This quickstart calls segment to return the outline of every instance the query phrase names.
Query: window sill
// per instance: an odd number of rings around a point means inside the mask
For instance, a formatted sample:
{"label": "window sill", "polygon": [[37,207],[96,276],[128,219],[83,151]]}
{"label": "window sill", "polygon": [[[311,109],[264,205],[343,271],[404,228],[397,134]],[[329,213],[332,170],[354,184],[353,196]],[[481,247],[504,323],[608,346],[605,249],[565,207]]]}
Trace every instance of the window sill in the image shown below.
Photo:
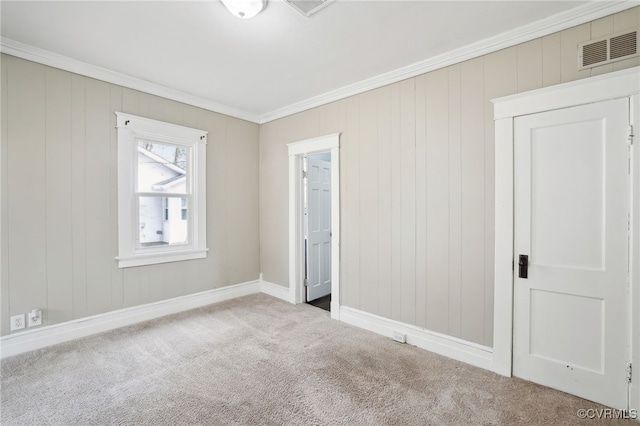
{"label": "window sill", "polygon": [[123,268],[140,266],[164,263],[198,259],[206,258],[208,250],[208,248],[203,249],[197,249],[159,252],[140,254],[129,256],[120,256],[116,257],[119,268]]}

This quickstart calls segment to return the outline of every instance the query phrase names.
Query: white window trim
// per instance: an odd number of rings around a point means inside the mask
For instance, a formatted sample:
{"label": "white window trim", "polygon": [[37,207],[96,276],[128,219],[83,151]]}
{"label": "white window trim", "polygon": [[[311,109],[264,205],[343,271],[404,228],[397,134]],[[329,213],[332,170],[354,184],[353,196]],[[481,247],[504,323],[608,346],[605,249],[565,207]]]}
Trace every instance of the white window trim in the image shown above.
{"label": "white window trim", "polygon": [[[136,116],[116,111],[117,121],[118,155],[118,213],[119,251],[116,259],[120,268],[205,258],[208,250],[206,246],[206,148],[208,132]],[[190,147],[191,155],[187,175],[191,180],[189,212],[190,239],[188,244],[157,247],[138,248],[136,242],[138,235],[137,205],[135,201],[135,173],[137,161],[137,137],[156,141],[181,145]]]}

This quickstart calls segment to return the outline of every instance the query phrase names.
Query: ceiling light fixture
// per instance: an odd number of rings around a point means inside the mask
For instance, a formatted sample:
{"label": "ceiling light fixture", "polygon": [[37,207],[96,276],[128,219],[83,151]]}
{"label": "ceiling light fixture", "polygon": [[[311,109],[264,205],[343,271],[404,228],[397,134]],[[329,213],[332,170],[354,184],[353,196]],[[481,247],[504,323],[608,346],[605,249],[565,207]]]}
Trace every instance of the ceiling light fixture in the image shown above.
{"label": "ceiling light fixture", "polygon": [[263,10],[266,4],[266,0],[221,0],[225,7],[235,16],[242,19],[247,19],[251,18],[255,16]]}

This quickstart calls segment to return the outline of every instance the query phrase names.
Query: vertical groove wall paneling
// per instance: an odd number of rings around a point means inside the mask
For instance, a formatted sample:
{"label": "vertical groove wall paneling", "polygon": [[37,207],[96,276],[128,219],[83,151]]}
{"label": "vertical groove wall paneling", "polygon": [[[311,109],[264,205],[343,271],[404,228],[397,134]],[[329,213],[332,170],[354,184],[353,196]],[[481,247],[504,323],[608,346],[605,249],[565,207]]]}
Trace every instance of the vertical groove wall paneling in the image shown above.
{"label": "vertical groove wall paneling", "polygon": [[[273,123],[284,130],[277,135],[271,126],[262,126],[260,132],[260,241],[277,241],[281,239],[287,240],[285,244],[276,245],[261,249],[261,269],[264,279],[288,287],[289,283],[288,274],[289,263],[288,258],[288,153],[286,144],[292,142],[288,137],[289,128],[283,124],[286,119],[281,119]],[[275,206],[285,206],[284,212],[278,210]]]}
{"label": "vertical groove wall paneling", "polygon": [[296,131],[295,140],[298,141],[306,140],[314,137],[319,134],[320,112],[320,108],[315,108],[298,113],[297,115],[295,127]]}
{"label": "vertical groove wall paneling", "polygon": [[318,134],[328,134],[327,130],[328,126],[327,119],[328,121],[328,110],[331,104],[326,104],[318,107]]}
{"label": "vertical groove wall paneling", "polygon": [[[152,302],[258,278],[259,264],[258,205],[258,125],[20,59],[2,55],[2,163],[2,232],[2,334],[8,334],[10,314],[25,313],[34,307],[43,308],[45,324],[52,324],[118,309]],[[210,131],[208,164],[208,245],[224,253],[230,238],[235,238],[232,252],[223,263],[211,252],[207,259],[121,269],[117,266],[117,134],[115,127],[115,110]],[[213,147],[231,145],[230,158]],[[226,206],[239,210],[242,214],[224,214]],[[227,121],[233,123],[233,131],[227,133]],[[231,161],[237,168],[223,167]],[[231,183],[235,193],[225,190]],[[231,233],[218,232],[228,227]]]}
{"label": "vertical groove wall paneling", "polygon": [[543,78],[542,55],[543,44],[541,39],[536,39],[525,43],[521,44],[516,47],[517,51],[517,74],[518,92],[522,92],[537,89],[543,87]]}
{"label": "vertical groove wall paneling", "polygon": [[109,249],[111,260],[110,266],[111,280],[111,303],[112,309],[120,309],[124,307],[124,271],[119,268],[115,259],[118,253],[118,206],[117,199],[118,194],[117,139],[116,116],[113,111],[122,111],[123,99],[123,91],[120,86],[110,85],[110,99],[111,101],[109,118],[110,120],[109,129],[110,133],[109,148],[109,173],[110,191],[109,195],[110,207],[110,219],[109,223],[110,233]]}
{"label": "vertical groove wall paneling", "polygon": [[[493,341],[494,173],[493,98],[586,77],[591,73],[577,71],[577,44],[590,38],[605,21],[597,21],[543,37],[535,40],[339,101],[347,105],[343,124],[336,130],[343,133],[341,150],[342,214],[341,262],[343,305],[363,310],[491,347]],[[279,226],[279,218],[287,216],[287,200],[279,196],[286,193],[286,143],[295,141],[294,136],[315,137],[326,133],[329,111],[325,106],[261,125],[261,260],[266,279],[284,285],[288,283],[287,266],[270,265],[281,260],[270,253],[287,253],[287,233],[269,232],[264,229]],[[638,26],[640,7],[612,15],[614,30]],[[377,306],[369,299],[370,269],[377,255]],[[368,158],[377,158],[377,179],[371,182]],[[373,102],[377,102],[377,125],[371,129],[368,124]],[[376,217],[371,217],[371,198],[376,194]],[[375,221],[377,241],[367,234]],[[370,249],[375,242],[378,248],[375,257]]]}
{"label": "vertical groove wall paneling", "polygon": [[[602,34],[626,30],[640,25],[639,7],[572,28],[530,42],[259,126],[153,96],[3,55],[2,66],[2,245],[2,334],[7,334],[10,313],[24,313],[34,307],[52,308],[44,317],[51,323],[234,283],[262,271],[266,280],[288,286],[287,210],[288,196],[287,143],[341,131],[342,304],[487,345],[492,343],[493,217],[494,156],[492,110],[488,99],[637,65],[638,58],[618,62],[612,66],[583,71],[577,70],[577,44]],[[208,130],[208,245],[211,250],[206,260],[117,270],[114,260],[115,184],[113,110],[117,108],[139,115]],[[241,253],[241,245],[254,247]]]}
{"label": "vertical groove wall paneling", "polygon": [[561,33],[555,33],[542,38],[542,49],[543,87],[551,86],[562,82],[561,73],[561,59],[562,55],[561,44]]}
{"label": "vertical groove wall paneling", "polygon": [[[255,235],[259,234],[258,223],[250,220],[255,213],[252,209],[254,199],[258,199],[258,170],[255,166],[258,161],[257,153],[254,149],[252,142],[258,138],[257,129],[245,125],[240,119],[229,119],[228,124],[227,153],[225,160],[231,167],[227,175],[229,180],[234,185],[227,185],[227,193],[226,206],[229,226],[228,231],[227,246],[229,263],[227,268],[229,275],[227,284],[249,281],[259,275],[259,246],[254,241]],[[246,190],[242,191],[233,190],[237,184]]]}
{"label": "vertical groove wall paneling", "polygon": [[396,83],[390,86],[391,92],[391,147],[392,151],[391,156],[391,201],[392,205],[391,216],[391,275],[393,292],[391,300],[392,319],[397,320],[401,319],[402,306],[401,304],[402,294],[401,290],[402,248],[402,183],[401,177],[402,163],[402,149],[400,136],[401,120],[401,106],[400,83]]}
{"label": "vertical groove wall paneling", "polygon": [[523,52],[531,50],[531,55],[537,59],[537,64],[542,63],[542,45],[533,43],[523,50],[513,47],[485,56],[484,65],[485,129],[485,227],[486,231],[485,238],[485,292],[484,345],[492,346],[493,340],[494,259],[495,235],[495,146],[494,138],[495,130],[493,118],[493,106],[491,99],[515,93],[520,85],[529,89],[542,87],[542,68],[524,58],[524,63],[532,65],[526,74],[519,74],[522,67],[520,61],[523,57]]}
{"label": "vertical groove wall paneling", "polygon": [[72,173],[71,193],[72,217],[72,232],[73,254],[72,262],[73,274],[73,319],[80,318],[88,315],[87,294],[87,253],[86,230],[87,226],[86,205],[86,136],[85,85],[86,79],[77,75],[72,75],[72,86],[71,137],[72,149],[71,153]]}
{"label": "vertical groove wall paneling", "polygon": [[562,82],[566,82],[588,77],[590,76],[590,69],[578,70],[578,51],[577,47],[579,43],[589,41],[591,36],[589,22],[585,24],[565,30],[560,33],[561,63],[561,78]]}
{"label": "vertical groove wall paneling", "polygon": [[433,266],[428,262],[427,253],[427,229],[428,223],[427,208],[427,134],[426,99],[427,95],[425,87],[425,75],[414,77],[415,88],[415,207],[415,324],[421,327],[426,327],[427,309],[427,270]]}
{"label": "vertical groove wall paneling", "polygon": [[110,183],[110,128],[111,124],[110,95],[110,88],[108,84],[88,78],[85,82],[86,98],[85,158],[86,164],[85,174],[86,184],[85,191],[86,203],[85,208],[87,225],[86,229],[87,275],[87,307],[89,315],[104,313],[113,309],[111,305],[111,269],[113,261],[110,243],[110,196],[111,192]]}
{"label": "vertical groove wall paneling", "polygon": [[427,101],[426,107],[427,127],[426,163],[427,179],[426,217],[427,221],[426,237],[427,273],[427,306],[426,327],[431,330],[443,333],[449,333],[449,296],[448,292],[449,270],[450,203],[449,178],[449,73],[447,69],[442,69],[428,74],[426,79]]}
{"label": "vertical groove wall paneling", "polygon": [[378,115],[377,127],[378,137],[377,154],[378,167],[377,171],[378,193],[378,277],[379,281],[378,308],[379,315],[388,318],[392,317],[393,278],[391,265],[392,261],[392,189],[391,185],[392,179],[392,155],[393,149],[391,137],[391,93],[390,86],[385,86],[377,91]]}
{"label": "vertical groove wall paneling", "polygon": [[461,338],[482,344],[484,337],[484,303],[485,255],[491,255],[484,252],[485,225],[484,214],[485,193],[484,178],[484,122],[483,65],[484,57],[461,63],[461,105],[462,146],[461,155],[462,183],[462,256],[463,262],[461,274]]}
{"label": "vertical groove wall paneling", "polygon": [[416,132],[415,127],[416,123],[415,114],[415,79],[408,79],[400,83],[400,133],[401,159],[400,166],[401,216],[400,281],[400,292],[401,304],[400,321],[415,325],[416,291],[415,275],[416,253],[416,196],[415,189],[416,185],[415,138]]}
{"label": "vertical groove wall paneling", "polygon": [[492,347],[493,335],[494,272],[495,220],[495,154],[493,108],[491,99],[516,92],[519,85],[523,84],[527,87],[541,86],[542,82],[541,51],[539,55],[535,44],[528,47],[536,52],[531,54],[537,58],[537,65],[526,60],[523,62],[531,64],[531,68],[525,75],[530,80],[520,77],[519,70],[523,68],[519,62],[522,57],[522,51],[515,47],[509,48],[485,56],[484,63],[485,128],[485,272],[485,293],[484,344]]}
{"label": "vertical groove wall paneling", "polygon": [[[184,110],[186,106],[184,104],[171,100],[166,99],[162,99],[162,115],[159,119],[163,121],[169,122],[173,124],[180,125],[185,125],[185,120],[184,118],[185,112]],[[144,99],[150,95],[142,94]]]}
{"label": "vertical groove wall paneling", "polygon": [[[8,147],[7,151],[9,156],[7,189],[8,207],[8,226],[9,276],[10,312],[3,315],[5,321],[9,320],[8,315],[25,313],[35,307],[46,308],[47,303],[46,186],[46,67],[11,58],[8,64]],[[45,311],[44,323],[49,322]]]}
{"label": "vertical groove wall paneling", "polygon": [[360,228],[359,224],[361,219],[360,204],[360,119],[359,102],[358,97],[348,98],[347,107],[347,130],[345,134],[344,149],[344,164],[349,166],[346,170],[345,195],[343,199],[342,212],[344,212],[347,231],[346,238],[346,261],[344,265],[345,271],[344,290],[345,305],[360,309],[360,264],[361,260],[360,245]]}
{"label": "vertical groove wall paneling", "polygon": [[[229,222],[231,218],[230,212],[227,206],[225,205],[222,212],[222,222],[224,225],[220,231],[223,236],[224,245],[221,247],[222,251],[220,253],[221,262],[226,266],[229,265],[229,239],[231,235],[229,228]],[[233,166],[230,162],[226,162],[220,165],[224,172],[222,194],[225,200],[227,200],[233,188],[231,188],[231,184],[232,180],[228,177]],[[224,141],[221,147],[222,149],[222,158],[228,158],[231,148],[229,142],[229,138],[231,131],[229,128],[230,123],[228,119],[225,119],[224,125],[225,133]],[[222,277],[221,285],[225,285],[229,281],[230,273],[226,267],[225,269],[225,273]]]}
{"label": "vertical groove wall paneling", "polygon": [[[0,312],[4,313],[3,317],[6,317],[6,313],[10,312],[9,295],[9,267],[8,234],[9,230],[8,223],[8,119],[8,65],[9,59],[4,56],[0,56],[0,83],[1,97],[0,112],[1,116],[0,129],[0,221],[0,291],[3,296],[0,300]],[[10,332],[8,321],[0,321],[0,334],[4,335]]]}
{"label": "vertical groove wall paneling", "polygon": [[56,323],[73,319],[73,249],[72,216],[72,178],[71,108],[72,108],[71,74],[51,68],[46,68],[46,141],[46,177],[45,194],[46,216],[47,306],[40,306],[46,313],[47,322]]}
{"label": "vertical groove wall paneling", "polygon": [[[268,196],[273,187],[273,179],[267,180],[267,176],[273,177],[273,167],[270,160],[278,154],[278,149],[269,149],[272,143],[270,135],[274,129],[272,126],[266,126],[262,125],[259,130],[259,179],[260,183],[259,194],[259,207],[260,211],[259,220],[260,233],[259,237],[260,251],[260,269],[263,279],[271,282],[278,281],[273,273],[273,262],[268,262],[276,251],[283,249],[282,245],[276,245],[265,248],[262,242],[268,240],[272,241],[276,238],[269,238],[274,225],[273,221],[267,221],[278,211],[267,203],[270,199]],[[288,286],[288,279],[277,283],[283,286]],[[209,195],[213,189],[214,181],[207,188]],[[288,155],[282,153],[285,159],[288,169]],[[271,173],[265,173],[267,169]],[[288,183],[286,187],[288,195]],[[284,248],[288,249],[288,243]],[[212,232],[209,228],[207,232]],[[283,145],[280,149],[284,149]]]}
{"label": "vertical groove wall paneling", "polygon": [[461,156],[461,68],[459,64],[448,67],[448,116],[449,120],[448,141],[449,171],[447,176],[449,183],[449,250],[448,275],[449,279],[448,288],[448,334],[455,337],[461,337],[461,281],[462,259],[462,179]]}
{"label": "vertical groove wall paneling", "polygon": [[377,122],[379,114],[377,110],[377,94],[375,90],[366,93],[359,97],[360,102],[359,106],[360,112],[359,122],[360,126],[359,134],[360,140],[359,161],[360,165],[359,176],[359,204],[360,218],[359,222],[360,232],[359,248],[360,252],[360,308],[366,312],[379,313],[378,299],[379,289],[378,258],[378,225],[379,221],[378,210],[378,152],[377,148],[378,142]]}
{"label": "vertical groove wall paneling", "polygon": [[[165,112],[165,103],[170,102],[175,102],[142,92],[138,92],[139,101],[140,115],[144,114],[145,117],[151,118],[157,120],[164,120],[167,115]],[[178,124],[180,117],[170,117],[170,118],[174,124]]]}
{"label": "vertical groove wall paneling", "polygon": [[[207,170],[207,210],[208,214],[207,229],[207,242],[209,250],[207,257],[204,262],[198,262],[199,268],[199,280],[203,286],[221,287],[224,280],[225,272],[223,258],[225,251],[224,242],[225,222],[226,218],[225,211],[222,207],[225,199],[225,188],[227,184],[225,180],[225,151],[224,142],[226,138],[226,119],[219,115],[209,115],[207,124],[210,131],[207,137],[207,164],[213,164]],[[200,287],[201,292],[208,287]],[[207,283],[207,277],[211,281],[211,283]]]}

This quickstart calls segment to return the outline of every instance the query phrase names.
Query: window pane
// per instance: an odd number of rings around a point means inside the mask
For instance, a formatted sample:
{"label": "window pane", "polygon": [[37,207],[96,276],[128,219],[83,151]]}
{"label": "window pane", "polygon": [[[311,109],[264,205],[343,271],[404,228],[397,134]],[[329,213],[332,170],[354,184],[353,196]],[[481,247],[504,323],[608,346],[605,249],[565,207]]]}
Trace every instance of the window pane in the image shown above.
{"label": "window pane", "polygon": [[181,198],[181,219],[183,220],[187,220],[187,216],[188,212],[187,207],[187,199],[185,198]]}
{"label": "window pane", "polygon": [[139,197],[139,231],[140,247],[146,247],[179,244],[184,244],[188,242],[187,198],[175,197]]}
{"label": "window pane", "polygon": [[186,176],[188,152],[186,147],[175,145],[144,140],[138,140],[138,153],[137,157],[138,165],[138,192],[157,192],[186,193]]}

